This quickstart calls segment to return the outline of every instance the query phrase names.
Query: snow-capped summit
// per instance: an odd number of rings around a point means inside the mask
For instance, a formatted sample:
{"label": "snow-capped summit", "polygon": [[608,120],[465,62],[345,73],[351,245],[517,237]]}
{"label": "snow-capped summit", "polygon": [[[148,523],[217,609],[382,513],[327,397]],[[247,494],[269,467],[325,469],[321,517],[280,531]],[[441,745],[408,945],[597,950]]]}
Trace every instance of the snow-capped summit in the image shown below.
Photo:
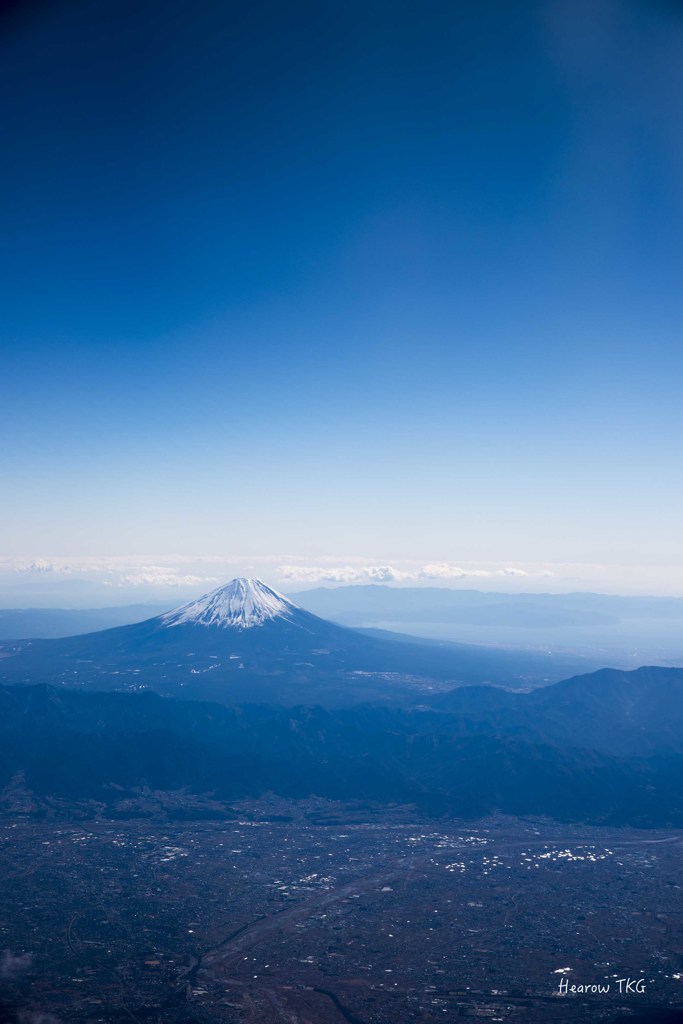
{"label": "snow-capped summit", "polygon": [[163,626],[193,625],[245,629],[261,626],[267,621],[280,618],[289,619],[301,609],[257,578],[235,578],[231,582],[159,617]]}

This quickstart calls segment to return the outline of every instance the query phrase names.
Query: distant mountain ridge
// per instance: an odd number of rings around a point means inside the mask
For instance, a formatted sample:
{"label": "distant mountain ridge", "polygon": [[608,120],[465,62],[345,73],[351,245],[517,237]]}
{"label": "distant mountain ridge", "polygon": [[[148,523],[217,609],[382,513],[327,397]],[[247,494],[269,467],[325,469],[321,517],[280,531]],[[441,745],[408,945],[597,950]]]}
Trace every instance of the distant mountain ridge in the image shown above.
{"label": "distant mountain ridge", "polygon": [[349,624],[358,624],[361,617],[368,624],[389,619],[396,621],[444,621],[444,616],[456,622],[466,623],[512,625],[520,624],[557,625],[609,624],[621,617],[628,619],[644,615],[651,615],[683,623],[683,597],[639,596],[612,595],[578,591],[566,593],[509,593],[447,587],[429,587],[389,586],[385,584],[348,585],[320,587],[300,591],[290,596],[310,611]]}
{"label": "distant mountain ridge", "polygon": [[138,623],[75,637],[0,645],[0,682],[45,683],[90,690],[151,689],[166,695],[231,703],[244,699],[281,703],[319,703],[335,706],[369,700],[399,700],[460,684],[488,682],[509,686],[540,685],[575,673],[586,665],[578,659],[556,658],[546,654],[444,643],[403,642],[367,635],[318,617],[257,580],[238,579],[178,608]]}
{"label": "distant mountain ridge", "polygon": [[146,604],[137,604],[108,607],[92,608],[22,608],[0,609],[0,643],[7,640],[48,639],[67,637],[131,624],[165,612],[168,607]]}
{"label": "distant mountain ridge", "polygon": [[631,668],[644,664],[683,665],[683,598],[623,596],[580,592],[556,594],[542,593],[507,593],[446,587],[401,587],[373,584],[316,588],[295,594],[294,599],[309,611],[353,628],[376,628],[430,638],[478,644],[485,643],[527,647],[542,645],[554,650],[581,653],[604,663]]}

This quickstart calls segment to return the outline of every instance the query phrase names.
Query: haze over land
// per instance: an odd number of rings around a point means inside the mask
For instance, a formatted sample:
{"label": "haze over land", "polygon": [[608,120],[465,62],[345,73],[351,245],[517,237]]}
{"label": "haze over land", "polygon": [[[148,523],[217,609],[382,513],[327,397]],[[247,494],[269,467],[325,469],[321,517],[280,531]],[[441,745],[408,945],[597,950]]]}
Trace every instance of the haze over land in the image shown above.
{"label": "haze over land", "polygon": [[[290,597],[304,608],[340,624],[439,640],[578,655],[596,667],[607,664],[623,667],[636,667],[642,664],[681,664],[683,660],[683,598],[622,597],[584,593],[552,594],[507,593],[451,588],[415,587],[405,582],[401,587],[381,584],[324,587],[297,591]],[[0,609],[0,640],[67,636],[137,622],[165,612],[176,602],[180,588],[166,588],[167,602],[84,609]]]}

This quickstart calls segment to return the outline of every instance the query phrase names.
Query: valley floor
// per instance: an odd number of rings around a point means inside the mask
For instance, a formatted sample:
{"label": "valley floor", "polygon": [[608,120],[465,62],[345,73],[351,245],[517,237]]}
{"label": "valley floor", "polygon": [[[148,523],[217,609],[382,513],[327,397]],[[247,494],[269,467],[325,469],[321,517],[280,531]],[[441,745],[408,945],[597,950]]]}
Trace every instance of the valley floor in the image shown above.
{"label": "valley floor", "polygon": [[[40,820],[13,814],[0,818],[0,947],[7,950],[0,965],[0,1020],[37,1020],[97,1024],[131,1020],[151,1024],[344,1024],[424,1024],[468,1018],[515,1022],[679,1021],[683,1019],[683,836],[672,832],[604,829],[501,818],[472,822],[419,819],[407,806],[385,810],[313,799],[295,804],[275,799],[233,805],[232,820],[179,822],[157,816],[136,820]],[[604,991],[560,994],[564,987],[600,985]]]}

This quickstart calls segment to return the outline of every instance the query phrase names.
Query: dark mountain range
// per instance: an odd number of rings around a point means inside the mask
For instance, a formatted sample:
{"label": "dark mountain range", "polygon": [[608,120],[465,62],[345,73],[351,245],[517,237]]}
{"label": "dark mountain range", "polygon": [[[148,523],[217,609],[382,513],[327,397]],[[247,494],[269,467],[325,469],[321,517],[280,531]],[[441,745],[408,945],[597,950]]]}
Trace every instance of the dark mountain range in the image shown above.
{"label": "dark mountain range", "polygon": [[627,756],[665,751],[683,751],[683,669],[654,667],[643,667],[631,672],[609,669],[571,678],[554,685],[523,694],[508,692],[496,688],[468,687],[426,698],[430,707],[455,717],[462,730],[521,734],[565,747],[580,746],[607,754]]}
{"label": "dark mountain range", "polygon": [[[524,695],[485,687],[464,688],[449,695],[457,707],[443,710],[364,705],[332,711],[320,707],[234,706],[166,699],[151,693],[84,693],[44,686],[0,687],[0,787],[5,787],[0,805],[10,806],[13,791],[23,790],[42,814],[78,807],[81,813],[121,813],[144,792],[159,804],[163,793],[181,794],[189,807],[200,796],[221,803],[270,791],[292,799],[314,795],[332,798],[414,803],[426,813],[477,816],[499,811],[512,814],[548,815],[562,820],[678,827],[683,825],[683,794],[679,788],[683,759],[683,670],[643,669],[633,673],[609,672],[583,676]],[[646,724],[637,716],[644,707],[650,708]]]}
{"label": "dark mountain range", "polygon": [[166,695],[228,702],[255,700],[282,703],[320,703],[332,706],[378,699],[414,699],[415,693],[462,684],[486,682],[513,687],[541,685],[566,676],[585,666],[581,660],[545,654],[459,644],[391,639],[361,633],[330,622],[305,611],[258,580],[238,579],[180,608],[142,622],[75,637],[5,643],[0,650],[0,682],[44,683],[90,690],[152,690]]}

